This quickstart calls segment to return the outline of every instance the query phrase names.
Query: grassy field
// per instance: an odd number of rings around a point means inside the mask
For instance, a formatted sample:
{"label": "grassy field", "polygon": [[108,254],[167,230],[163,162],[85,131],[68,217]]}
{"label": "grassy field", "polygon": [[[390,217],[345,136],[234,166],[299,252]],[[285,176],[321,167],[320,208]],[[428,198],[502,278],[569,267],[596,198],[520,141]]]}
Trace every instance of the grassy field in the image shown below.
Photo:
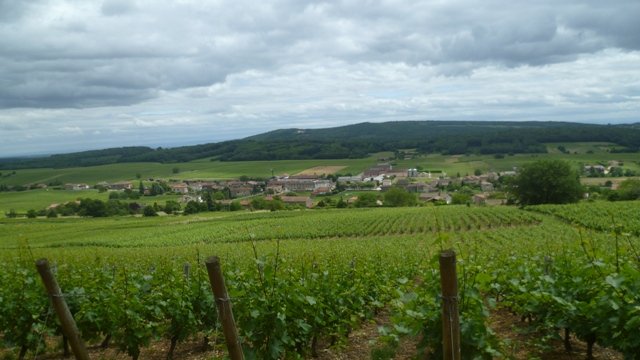
{"label": "grassy field", "polygon": [[108,200],[108,193],[100,193],[96,190],[73,191],[67,190],[56,190],[39,189],[17,192],[0,192],[0,212],[3,214],[12,209],[19,213],[24,213],[30,209],[38,210],[45,208],[50,205],[55,203],[59,204],[81,198],[90,198],[104,200]]}
{"label": "grassy field", "polygon": [[[607,144],[599,143],[577,143],[572,145],[567,144],[566,148],[572,153],[566,154],[557,150],[558,144],[548,144],[549,154],[516,154],[511,156],[507,155],[502,158],[497,158],[491,155],[432,155],[420,156],[414,159],[401,160],[396,163],[398,167],[408,168],[420,166],[424,169],[432,171],[436,170],[444,172],[451,176],[473,174],[476,168],[482,171],[507,171],[531,162],[543,159],[558,159],[568,161],[577,168],[581,165],[602,163],[607,164],[608,161],[616,160],[624,163],[623,168],[640,172],[640,158],[638,154],[630,153],[613,154],[605,151]],[[593,153],[587,152],[593,149]]]}
{"label": "grassy field", "polygon": [[[87,167],[56,169],[32,169],[16,170],[15,175],[11,175],[12,171],[3,171],[3,175],[0,179],[0,184],[15,185],[42,183],[49,183],[53,181],[58,181],[62,183],[87,183],[92,185],[102,181],[113,182],[128,180],[136,180],[139,174],[143,179],[154,178],[183,180],[188,179],[233,179],[242,176],[269,178],[272,174],[295,174],[310,168],[322,166],[337,166],[344,167],[341,172],[359,173],[376,162],[376,156],[362,159],[318,160],[249,161],[243,162],[228,162],[210,161],[206,159],[183,163],[166,164],[154,163],[126,163]],[[179,169],[178,173],[173,172],[174,168]]]}
{"label": "grassy field", "polygon": [[[13,185],[58,182],[65,183],[87,183],[92,185],[102,181],[113,182],[128,180],[136,180],[138,175],[143,179],[155,178],[181,180],[190,179],[232,179],[243,176],[268,178],[272,175],[289,174],[297,174],[313,168],[339,169],[340,173],[359,173],[377,162],[378,158],[391,155],[388,153],[380,153],[361,159],[308,160],[222,162],[203,159],[190,162],[169,164],[151,163],[127,163],[88,167],[57,169],[29,169],[3,172],[0,178],[0,184]],[[614,154],[607,152],[609,143],[574,143],[564,145],[570,154],[561,153],[557,148],[560,144],[548,144],[549,154],[519,154],[497,158],[491,155],[444,155],[434,154],[419,156],[413,159],[395,161],[397,167],[402,168],[421,167],[427,170],[444,172],[451,176],[473,174],[476,169],[483,171],[505,171],[543,158],[567,160],[577,167],[582,164],[606,163],[611,160],[624,161],[624,168],[640,172],[640,162],[638,154]],[[175,167],[180,172],[174,173]]]}
{"label": "grassy field", "polygon": [[[101,193],[95,190],[72,191],[68,190],[38,189],[18,192],[0,192],[0,215],[3,215],[13,209],[19,214],[23,214],[31,209],[38,210],[43,209],[52,204],[60,204],[82,198],[90,198],[106,201],[110,193],[106,192]],[[156,202],[163,205],[168,200],[178,201],[181,197],[180,195],[161,195],[150,197],[142,197],[137,200],[124,200],[127,201],[134,201],[143,204],[152,204]]]}

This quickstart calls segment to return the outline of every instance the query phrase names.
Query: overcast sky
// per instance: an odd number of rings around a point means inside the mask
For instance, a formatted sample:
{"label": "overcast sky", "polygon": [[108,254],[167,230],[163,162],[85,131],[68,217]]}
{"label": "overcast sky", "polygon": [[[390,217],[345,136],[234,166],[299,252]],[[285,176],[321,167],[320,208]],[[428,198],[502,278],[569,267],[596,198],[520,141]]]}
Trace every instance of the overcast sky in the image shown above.
{"label": "overcast sky", "polygon": [[0,0],[0,157],[135,145],[168,146],[211,142],[247,136],[278,128],[335,126],[366,121],[409,120],[547,120],[613,123],[640,122],[640,0],[546,1],[439,0],[435,1],[246,1],[72,0],[66,1]]}

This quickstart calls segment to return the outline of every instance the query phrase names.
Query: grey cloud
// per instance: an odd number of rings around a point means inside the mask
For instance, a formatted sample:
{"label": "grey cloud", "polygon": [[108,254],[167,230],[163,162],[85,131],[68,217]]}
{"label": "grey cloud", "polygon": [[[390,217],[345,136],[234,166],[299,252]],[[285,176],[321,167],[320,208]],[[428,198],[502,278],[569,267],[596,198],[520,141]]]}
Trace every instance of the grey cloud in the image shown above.
{"label": "grey cloud", "polygon": [[528,3],[488,0],[480,4],[468,1],[425,2],[371,1],[304,2],[292,0],[265,2],[242,1],[216,2],[170,2],[111,0],[89,2],[51,1],[45,4],[27,5],[21,1],[0,0],[0,22],[0,35],[0,107],[72,108],[129,105],[155,98],[161,92],[208,86],[225,81],[229,76],[251,70],[269,71],[326,60],[339,60],[347,64],[374,63],[405,63],[413,66],[432,65],[444,76],[466,76],[475,69],[494,64],[507,67],[534,66],[573,61],[582,54],[596,53],[605,49],[640,50],[640,22],[635,18],[640,12],[640,2],[634,0],[602,1],[540,1]]}
{"label": "grey cloud", "polygon": [[101,14],[108,16],[113,16],[126,14],[131,12],[135,10],[136,8],[134,1],[130,0],[107,0],[102,3],[101,9]]}
{"label": "grey cloud", "polygon": [[36,0],[32,1],[14,0],[0,0],[0,22],[15,22],[20,20],[30,9],[33,6],[40,1]]}

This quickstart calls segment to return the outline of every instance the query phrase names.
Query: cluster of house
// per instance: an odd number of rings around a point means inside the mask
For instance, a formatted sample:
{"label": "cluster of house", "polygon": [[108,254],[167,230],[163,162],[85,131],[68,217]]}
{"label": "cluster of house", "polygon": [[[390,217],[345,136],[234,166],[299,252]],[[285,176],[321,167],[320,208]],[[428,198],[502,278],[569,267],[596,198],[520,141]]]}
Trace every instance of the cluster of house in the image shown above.
{"label": "cluster of house", "polygon": [[584,173],[587,174],[594,174],[605,175],[609,174],[612,170],[612,169],[616,167],[620,167],[620,162],[616,161],[609,161],[607,166],[601,165],[602,164],[589,165],[585,165],[583,168]]}
{"label": "cluster of house", "polygon": [[[122,182],[118,182],[110,184],[106,182],[101,182],[96,184],[96,187],[101,187],[108,190],[132,190],[134,187],[133,183],[128,181],[124,181]],[[72,190],[76,191],[83,190],[88,190],[92,188],[90,185],[82,183],[68,183],[64,185],[64,190]]]}
{"label": "cluster of house", "polygon": [[495,184],[500,177],[505,176],[513,176],[517,173],[514,171],[505,171],[503,172],[490,172],[480,175],[470,175],[458,178],[442,177],[425,184],[408,184],[406,189],[411,191],[415,188],[415,192],[421,193],[419,196],[420,200],[430,202],[443,201],[450,205],[452,199],[450,194],[442,191],[451,185],[460,186],[468,185],[480,189],[480,193],[472,195],[472,202],[475,204],[484,204],[486,203],[490,193],[495,191]]}
{"label": "cluster of house", "polygon": [[254,181],[241,181],[237,180],[223,181],[211,181],[187,180],[186,181],[177,183],[169,183],[168,186],[170,187],[171,191],[177,194],[186,194],[195,193],[203,191],[221,191],[227,188],[232,198],[249,196],[260,190],[264,182]]}
{"label": "cluster of house", "polygon": [[[494,191],[494,184],[500,176],[515,175],[515,171],[497,172],[453,178],[442,173],[432,177],[431,173],[419,171],[415,168],[405,169],[394,168],[390,163],[381,163],[369,168],[359,175],[338,177],[335,182],[322,176],[303,174],[291,176],[287,175],[277,176],[267,181],[243,181],[239,180],[219,181],[187,180],[179,182],[170,182],[165,185],[174,193],[183,195],[181,201],[186,202],[192,201],[203,202],[202,198],[199,194],[205,191],[228,191],[228,198],[235,199],[240,198],[240,205],[249,206],[250,200],[242,199],[256,194],[266,194],[265,200],[272,200],[275,195],[287,205],[293,204],[311,207],[313,202],[310,197],[332,193],[338,185],[344,190],[372,190],[385,191],[392,187],[400,187],[410,192],[418,193],[420,200],[427,201],[451,203],[451,195],[445,192],[450,185],[469,185],[480,189],[481,193],[474,195],[473,203],[484,203],[489,193]],[[134,190],[134,184],[128,181],[124,181],[111,184],[104,182],[95,185],[110,190]],[[92,188],[86,184],[65,184],[65,190],[84,190]],[[310,193],[310,196],[287,196],[286,193],[301,193]],[[223,200],[222,203],[229,203],[233,200]]]}
{"label": "cluster of house", "polygon": [[266,191],[271,194],[277,194],[289,192],[311,192],[312,195],[321,195],[330,193],[336,188],[336,183],[328,179],[323,179],[319,176],[315,175],[301,175],[289,176],[285,175],[285,176],[276,177],[268,181],[266,185]]}

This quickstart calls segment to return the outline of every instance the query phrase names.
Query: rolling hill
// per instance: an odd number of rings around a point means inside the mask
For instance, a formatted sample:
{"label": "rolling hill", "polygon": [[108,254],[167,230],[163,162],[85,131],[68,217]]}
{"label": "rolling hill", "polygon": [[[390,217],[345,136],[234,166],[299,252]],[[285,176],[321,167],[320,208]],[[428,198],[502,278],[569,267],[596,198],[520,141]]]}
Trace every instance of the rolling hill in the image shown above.
{"label": "rolling hill", "polygon": [[58,168],[132,162],[146,162],[177,163],[210,157],[222,161],[324,159],[361,158],[375,152],[412,148],[424,153],[461,154],[470,153],[480,154],[541,153],[547,152],[544,143],[599,142],[609,142],[618,145],[615,151],[626,152],[637,152],[640,147],[640,124],[610,125],[601,125],[561,122],[431,121],[396,121],[380,123],[364,123],[324,129],[281,129],[237,140],[171,148],[127,147],[53,155],[39,158],[0,159],[0,169],[15,169],[49,167]]}

